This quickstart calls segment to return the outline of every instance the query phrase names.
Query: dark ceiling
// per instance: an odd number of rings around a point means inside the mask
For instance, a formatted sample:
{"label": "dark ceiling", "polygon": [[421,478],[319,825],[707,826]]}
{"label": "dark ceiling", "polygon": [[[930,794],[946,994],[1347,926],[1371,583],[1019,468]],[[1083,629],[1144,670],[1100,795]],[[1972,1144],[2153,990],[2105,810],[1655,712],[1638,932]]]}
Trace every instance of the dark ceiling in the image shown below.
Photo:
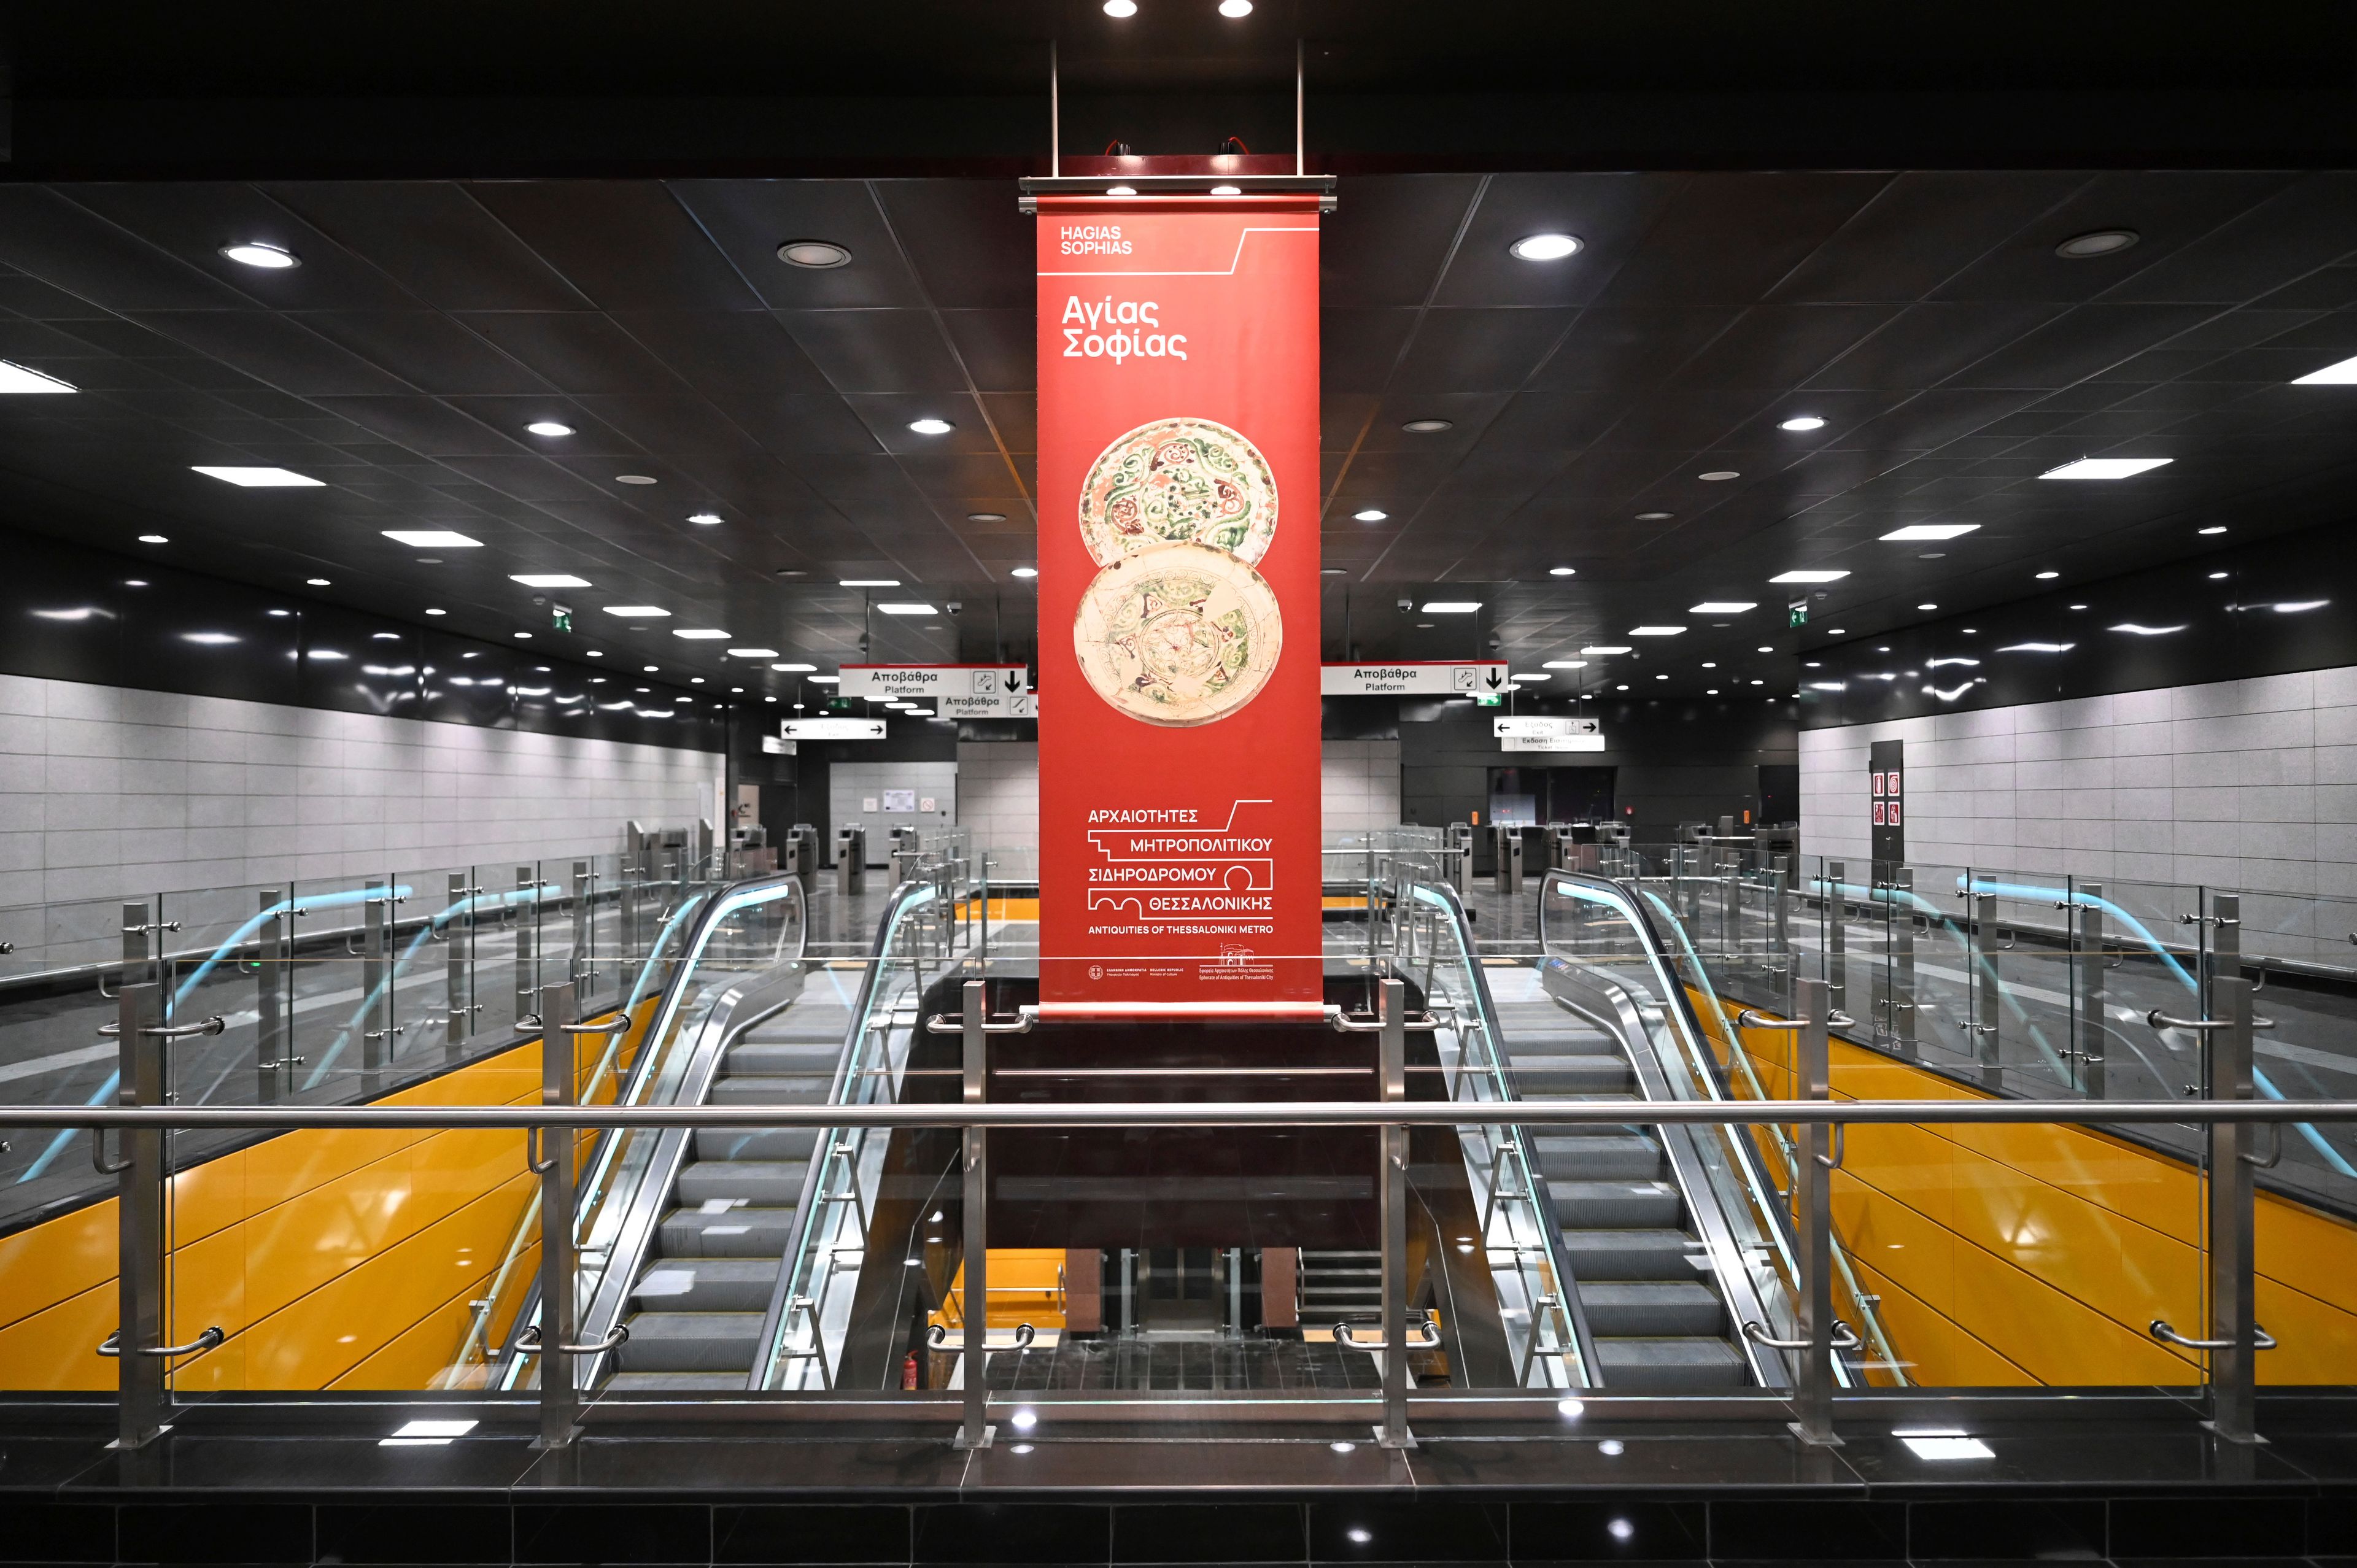
{"label": "dark ceiling", "polygon": [[[1518,663],[1558,656],[1655,621],[1694,629],[1642,647],[1672,693],[1717,681],[1789,682],[1795,646],[2021,596],[2040,569],[2082,581],[2212,545],[2345,517],[2357,449],[2357,390],[2286,384],[2357,350],[2357,177],[2330,173],[1837,173],[1374,175],[1343,179],[1323,276],[1328,655],[1380,658],[1456,656],[1495,638]],[[897,577],[961,618],[873,618],[875,658],[1023,657],[1034,637],[1025,564],[1035,529],[1030,230],[1005,180],[127,183],[0,186],[0,355],[83,388],[81,396],[0,398],[0,521],[287,589],[324,575],[328,597],[494,639],[548,619],[509,573],[576,572],[595,587],[567,593],[583,646],[662,650],[665,667],[718,672],[721,648],[627,628],[597,607],[639,602],[823,667],[857,656],[866,607],[839,577]],[[2170,466],[2116,484],[2045,482],[2042,471],[2085,454],[2169,456]],[[324,489],[242,490],[190,472],[197,464],[278,464],[328,481]],[[1849,569],[1794,634],[1770,575],[1796,566]],[[1514,261],[1508,242],[1543,229],[1577,233],[1587,248],[1566,263]],[[814,273],[781,263],[778,242],[810,236],[846,245],[852,264]],[[2104,227],[2136,231],[2134,248],[2093,261],[2059,258],[2060,241]],[[485,548],[421,553],[380,537],[396,527],[456,528]],[[261,273],[216,253],[244,238],[283,244],[303,265]],[[1952,544],[1885,544],[1878,536],[1917,521],[1978,524]],[[1437,592],[1486,604],[1479,620],[1399,613]],[[1759,603],[1720,629],[1686,608],[1709,598]],[[578,434],[544,441],[522,427],[548,417]],[[955,422],[946,437],[910,433],[921,414]],[[1778,428],[1802,413],[1828,421],[1806,435]]]}

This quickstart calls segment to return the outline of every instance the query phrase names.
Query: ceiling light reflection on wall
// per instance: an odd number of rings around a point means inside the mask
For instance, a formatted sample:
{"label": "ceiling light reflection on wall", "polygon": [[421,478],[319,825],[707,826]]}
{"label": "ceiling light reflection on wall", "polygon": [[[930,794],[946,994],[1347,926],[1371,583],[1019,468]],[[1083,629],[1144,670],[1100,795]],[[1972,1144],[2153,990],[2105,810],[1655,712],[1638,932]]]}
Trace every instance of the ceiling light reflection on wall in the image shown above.
{"label": "ceiling light reflection on wall", "polygon": [[460,532],[444,530],[381,530],[382,537],[414,548],[447,548],[455,549],[481,547],[481,542]]}
{"label": "ceiling light reflection on wall", "polygon": [[814,270],[831,269],[847,264],[853,257],[846,248],[833,242],[815,240],[786,241],[778,247],[777,253],[780,259],[797,267]]}
{"label": "ceiling light reflection on wall", "polygon": [[2222,535],[2229,531],[2224,525],[2210,525],[2198,530],[2198,534],[2204,536],[2210,536]]}
{"label": "ceiling light reflection on wall", "polygon": [[1211,187],[1209,194],[1223,197],[1238,196],[1242,194],[1242,187],[1223,184]]}
{"label": "ceiling light reflection on wall", "polygon": [[2333,363],[2295,379],[2290,385],[2347,385],[2357,384],[2357,356]]}
{"label": "ceiling light reflection on wall", "polygon": [[1702,472],[1696,478],[1705,482],[1725,482],[1741,478],[1739,471],[1720,469]]}
{"label": "ceiling light reflection on wall", "polygon": [[840,579],[839,585],[845,588],[894,588],[902,585],[899,579]]}
{"label": "ceiling light reflection on wall", "polygon": [[193,471],[243,488],[321,488],[323,481],[280,467],[246,466],[191,466]]}
{"label": "ceiling light reflection on wall", "polygon": [[1576,569],[1568,566],[1557,566],[1549,569],[1549,575],[1558,577],[1569,577],[1577,575]]}
{"label": "ceiling light reflection on wall", "polygon": [[2271,607],[2277,614],[2291,614],[2303,613],[2329,606],[2331,601],[2325,599],[2276,603]]}
{"label": "ceiling light reflection on wall", "polygon": [[2145,637],[2152,637],[2169,635],[2182,631],[2188,628],[2186,624],[2162,627],[2153,627],[2133,622],[2124,622],[2108,628],[2109,630]]}
{"label": "ceiling light reflection on wall", "polygon": [[1878,537],[1887,542],[1932,541],[1952,540],[1978,530],[1981,525],[1967,523],[1921,524],[1906,525]]}
{"label": "ceiling light reflection on wall", "polygon": [[58,378],[11,361],[0,360],[0,394],[59,394],[78,392],[77,387]]}
{"label": "ceiling light reflection on wall", "polygon": [[331,585],[330,581],[321,577],[312,577],[306,580],[307,585],[321,587]]}
{"label": "ceiling light reflection on wall", "polygon": [[694,524],[704,526],[713,526],[720,524],[724,520],[718,514],[708,512],[700,512],[690,515],[687,521]]}
{"label": "ceiling light reflection on wall", "polygon": [[778,658],[778,650],[773,649],[748,647],[740,648],[733,647],[726,650],[727,656],[735,658],[766,660],[772,660]]}
{"label": "ceiling light reflection on wall", "polygon": [[1544,668],[1550,671],[1583,669],[1588,667],[1588,661],[1585,660],[1558,660],[1545,661]]}
{"label": "ceiling light reflection on wall", "polygon": [[672,612],[661,607],[647,605],[602,606],[604,613],[620,618],[668,618]]}
{"label": "ceiling light reflection on wall", "polygon": [[1417,434],[1431,434],[1444,432],[1453,427],[1453,422],[1447,419],[1426,417],[1409,420],[1402,424],[1402,428],[1406,432]]}
{"label": "ceiling light reflection on wall", "polygon": [[2039,477],[2043,479],[2073,480],[2110,480],[2132,477],[2169,464],[2174,459],[2166,457],[2150,458],[2147,457],[2083,458],[2044,472]]}
{"label": "ceiling light reflection on wall", "polygon": [[1028,579],[1037,577],[1038,573],[1036,568],[1028,566],[1018,566],[1011,569],[1010,574],[1014,577]]}
{"label": "ceiling light reflection on wall", "polygon": [[1252,14],[1254,8],[1253,0],[1220,0],[1219,12],[1222,16],[1232,19],[1240,19]]}
{"label": "ceiling light reflection on wall", "polygon": [[183,633],[183,639],[204,646],[221,646],[237,643],[242,640],[234,635],[214,631]]}
{"label": "ceiling light reflection on wall", "polygon": [[1510,252],[1518,259],[1535,262],[1546,262],[1565,259],[1577,253],[1584,244],[1577,236],[1557,232],[1543,232],[1522,237],[1509,245]]}
{"label": "ceiling light reflection on wall", "polygon": [[785,672],[811,673],[815,671],[816,666],[802,662],[787,661],[771,663],[770,667],[772,671]]}
{"label": "ceiling light reflection on wall", "polygon": [[1840,581],[1852,574],[1846,570],[1812,569],[1796,569],[1781,574],[1769,579],[1771,584],[1821,584]]}
{"label": "ceiling light reflection on wall", "polygon": [[2044,581],[2052,580],[2058,578],[2060,575],[2058,571],[2047,570],[2035,574],[2036,580]]}
{"label": "ceiling light reflection on wall", "polygon": [[1591,645],[1582,647],[1579,651],[1585,655],[1600,657],[1625,654],[1631,651],[1631,645]]}
{"label": "ceiling light reflection on wall", "polygon": [[249,241],[230,243],[219,247],[219,253],[243,265],[262,270],[289,270],[300,265],[300,259],[287,248],[265,242]]}

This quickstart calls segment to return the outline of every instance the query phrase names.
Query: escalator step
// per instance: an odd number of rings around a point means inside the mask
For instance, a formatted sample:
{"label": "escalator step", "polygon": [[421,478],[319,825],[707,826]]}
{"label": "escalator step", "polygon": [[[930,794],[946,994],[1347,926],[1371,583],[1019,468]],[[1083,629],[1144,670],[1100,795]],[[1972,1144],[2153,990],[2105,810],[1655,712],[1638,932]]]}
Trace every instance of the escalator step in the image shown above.
{"label": "escalator step", "polygon": [[831,1042],[792,1043],[764,1040],[738,1042],[726,1055],[722,1070],[728,1076],[770,1074],[813,1077],[830,1083],[842,1051],[840,1037]]}
{"label": "escalator step", "polygon": [[631,1337],[616,1352],[621,1369],[631,1371],[736,1371],[741,1379],[750,1369],[764,1318],[761,1312],[656,1312],[638,1314],[629,1319]]}
{"label": "escalator step", "polygon": [[1726,1315],[1718,1296],[1698,1279],[1688,1282],[1587,1282],[1579,1287],[1579,1301],[1592,1333],[1600,1336],[1719,1336],[1727,1330]]}
{"label": "escalator step", "polygon": [[1616,1055],[1531,1057],[1518,1051],[1514,1057],[1510,1075],[1519,1097],[1532,1099],[1632,1091],[1636,1081],[1627,1063]]}
{"label": "escalator step", "polygon": [[798,1004],[784,1015],[751,1031],[743,1043],[822,1047],[839,1053],[851,1026],[851,1015],[846,1009],[834,1008],[807,1012]]}
{"label": "escalator step", "polygon": [[676,1188],[677,1201],[683,1207],[695,1207],[720,1198],[743,1199],[753,1205],[791,1207],[800,1200],[809,1168],[806,1161],[776,1162],[738,1159],[720,1161],[701,1161],[686,1165],[680,1173]]}
{"label": "escalator step", "polygon": [[604,1387],[615,1390],[651,1391],[742,1391],[747,1385],[748,1377],[746,1372],[679,1372],[620,1371],[612,1376]]}
{"label": "escalator step", "polygon": [[1576,1280],[1617,1280],[1675,1281],[1698,1277],[1687,1259],[1692,1251],[1689,1238],[1675,1230],[1566,1230],[1562,1233],[1566,1257]]}
{"label": "escalator step", "polygon": [[1660,1180],[1667,1175],[1662,1147],[1652,1136],[1630,1132],[1601,1132],[1585,1134],[1559,1134],[1549,1133],[1534,1140],[1540,1174],[1546,1179],[1593,1180],[1625,1178]]}
{"label": "escalator step", "polygon": [[763,1130],[703,1128],[695,1132],[693,1153],[697,1160],[741,1160],[762,1161],[808,1160],[815,1147],[820,1132],[813,1128],[767,1129]]}
{"label": "escalator step", "polygon": [[732,1075],[718,1079],[713,1085],[706,1103],[727,1104],[777,1104],[823,1102],[829,1090],[830,1079],[800,1076]]}
{"label": "escalator step", "polygon": [[643,1314],[767,1312],[782,1261],[770,1258],[682,1258],[661,1260],[651,1264],[634,1288],[631,1298]]}
{"label": "escalator step", "polygon": [[679,1208],[665,1217],[661,1225],[661,1246],[665,1259],[737,1257],[742,1258],[780,1258],[791,1243],[794,1208],[748,1206],[709,1214],[695,1208]]}
{"label": "escalator step", "polygon": [[1604,1386],[1610,1391],[1652,1393],[1686,1393],[1749,1386],[1750,1374],[1743,1355],[1726,1340],[1711,1337],[1667,1337],[1660,1338],[1598,1338],[1597,1348]]}
{"label": "escalator step", "polygon": [[1547,1185],[1559,1219],[1566,1229],[1626,1229],[1674,1227],[1684,1219],[1684,1199],[1675,1186],[1663,1181],[1629,1181],[1550,1180]]}

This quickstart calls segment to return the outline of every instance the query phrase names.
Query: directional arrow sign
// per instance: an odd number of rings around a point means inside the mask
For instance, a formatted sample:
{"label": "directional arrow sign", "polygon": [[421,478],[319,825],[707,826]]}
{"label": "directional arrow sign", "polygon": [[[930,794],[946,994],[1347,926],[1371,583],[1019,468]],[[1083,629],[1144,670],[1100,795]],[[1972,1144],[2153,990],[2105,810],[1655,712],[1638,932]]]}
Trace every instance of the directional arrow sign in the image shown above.
{"label": "directional arrow sign", "polygon": [[1326,695],[1470,695],[1503,690],[1508,681],[1508,666],[1501,661],[1403,661],[1390,664],[1324,664],[1321,673],[1321,693]]}
{"label": "directional arrow sign", "polygon": [[844,665],[837,694],[849,698],[903,699],[942,698],[1024,689],[1026,670],[1023,666],[944,664],[896,666]]}

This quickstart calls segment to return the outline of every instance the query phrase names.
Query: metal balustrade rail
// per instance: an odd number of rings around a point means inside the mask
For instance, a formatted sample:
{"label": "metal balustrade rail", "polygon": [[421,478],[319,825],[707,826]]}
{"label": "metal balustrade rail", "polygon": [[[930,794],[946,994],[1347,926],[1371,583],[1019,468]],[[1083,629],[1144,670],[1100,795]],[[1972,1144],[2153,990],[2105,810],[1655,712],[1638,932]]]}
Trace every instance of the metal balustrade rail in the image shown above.
{"label": "metal balustrade rail", "polygon": [[[120,1328],[106,1348],[118,1356],[121,1444],[135,1449],[158,1436],[169,1412],[168,1365],[206,1347],[207,1337],[167,1344],[163,1300],[167,1193],[162,1139],[174,1129],[453,1128],[526,1130],[537,1140],[562,1129],[931,1127],[960,1130],[966,1150],[960,1167],[969,1257],[985,1255],[987,1143],[994,1128],[1356,1126],[1383,1129],[1379,1190],[1383,1194],[1384,1373],[1378,1440],[1401,1447],[1415,1443],[1403,1368],[1412,1332],[1403,1307],[1406,1244],[1402,1142],[1409,1127],[1480,1125],[1497,1119],[1496,1106],[1403,1099],[1399,1073],[1410,1021],[1393,979],[1377,1015],[1385,1095],[1381,1101],[1254,1103],[983,1102],[977,1094],[987,1026],[980,981],[965,983],[963,1015],[938,1022],[966,1036],[966,1101],[927,1104],[520,1106],[184,1106],[160,1103],[166,1026],[154,984],[125,986],[117,1002],[125,1104],[39,1107],[16,1112],[27,1126],[119,1132]],[[1787,1403],[1803,1440],[1836,1442],[1833,1361],[1842,1337],[1832,1315],[1829,1190],[1846,1124],[2195,1123],[2207,1129],[2208,1319],[2198,1334],[2156,1319],[2152,1337],[2199,1350],[2214,1431],[2228,1441],[2255,1441],[2255,1358],[2273,1342],[2255,1322],[2252,1230],[2260,1125],[2357,1121],[2357,1100],[2287,1103],[2255,1099],[2250,1069],[2251,983],[2231,975],[2216,982],[2207,1097],[2091,1104],[2078,1100],[1830,1101],[1827,1079],[1829,989],[1817,980],[1801,982],[1794,1024],[1796,1098],[1780,1101],[1531,1101],[1513,1112],[1523,1125],[1676,1124],[1753,1127],[1781,1123],[1796,1128],[1800,1325],[1786,1337],[1801,1371]],[[541,1379],[542,1441],[569,1444],[585,1414],[573,1377]],[[574,1298],[570,1223],[544,1233],[544,1298],[568,1305]],[[976,1368],[963,1387],[959,1442],[990,1443],[988,1380]],[[544,989],[544,1047],[571,1038],[578,1016],[572,985]],[[572,1162],[539,1161],[545,1214],[571,1217]],[[542,1343],[544,1356],[603,1355],[610,1344],[578,1341],[563,1311]],[[994,1352],[972,1314],[963,1354],[976,1360]],[[662,1402],[667,1420],[679,1420],[696,1402],[675,1396]],[[791,1418],[795,1396],[771,1396],[780,1418]],[[739,1416],[751,1394],[728,1396]]]}

